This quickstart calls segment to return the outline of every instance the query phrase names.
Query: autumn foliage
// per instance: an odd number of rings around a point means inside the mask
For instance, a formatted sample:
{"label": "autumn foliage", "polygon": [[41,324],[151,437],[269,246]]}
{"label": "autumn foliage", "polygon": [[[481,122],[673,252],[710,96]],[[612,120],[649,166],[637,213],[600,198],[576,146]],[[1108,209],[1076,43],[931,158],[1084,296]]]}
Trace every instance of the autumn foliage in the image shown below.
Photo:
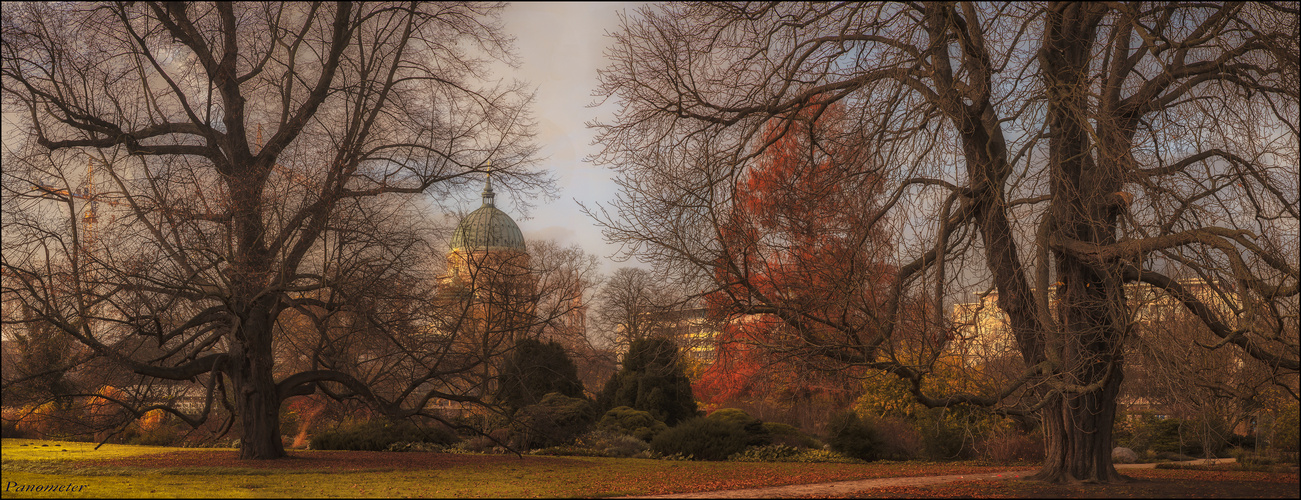
{"label": "autumn foliage", "polygon": [[847,325],[866,326],[881,308],[894,271],[878,255],[890,241],[870,218],[882,182],[876,175],[849,175],[848,165],[860,163],[851,135],[842,130],[843,110],[833,105],[808,108],[798,114],[770,122],[753,165],[736,183],[732,208],[721,235],[726,244],[714,281],[722,288],[706,297],[710,313],[723,321],[714,363],[705,370],[693,390],[712,408],[768,397],[784,401],[822,401],[840,407],[856,396],[850,370],[827,370],[806,338],[818,336],[818,343],[854,343],[861,330]]}

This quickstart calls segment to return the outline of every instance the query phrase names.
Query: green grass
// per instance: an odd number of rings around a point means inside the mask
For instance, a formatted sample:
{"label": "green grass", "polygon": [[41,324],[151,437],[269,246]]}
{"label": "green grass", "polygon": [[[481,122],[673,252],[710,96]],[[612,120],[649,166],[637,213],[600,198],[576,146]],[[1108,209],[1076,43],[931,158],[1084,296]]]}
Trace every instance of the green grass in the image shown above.
{"label": "green grass", "polygon": [[[699,462],[581,457],[523,457],[482,464],[423,469],[403,465],[402,460],[415,454],[395,453],[384,456],[385,463],[378,469],[329,473],[318,469],[265,469],[228,465],[172,467],[138,467],[91,462],[100,459],[117,459],[163,452],[187,453],[212,450],[118,445],[108,445],[93,451],[94,444],[8,439],[3,441],[3,474],[0,492],[5,498],[60,497],[413,497],[579,497],[641,495],[701,491],[869,478],[943,474],[1009,469],[1009,466],[906,463],[843,464]],[[86,485],[80,492],[16,492],[12,485],[69,485]],[[340,452],[294,452],[314,455]]]}
{"label": "green grass", "polygon": [[[465,456],[415,453],[379,453],[363,456],[327,451],[294,452],[299,462],[276,462],[293,468],[266,468],[267,463],[234,460],[234,449],[185,461],[180,456],[213,450],[115,445],[94,449],[94,444],[8,439],[3,441],[3,472],[0,493],[4,498],[207,497],[265,498],[301,497],[595,497],[696,492],[872,478],[901,477],[1035,469],[1032,465],[1004,465],[971,463],[879,462],[865,464],[702,462],[576,457]],[[850,496],[1019,497],[1081,497],[1152,496],[1182,498],[1201,497],[1295,497],[1296,474],[1147,469],[1123,471],[1141,479],[1139,483],[1100,486],[1050,485],[1012,481],[949,483],[927,487],[893,487],[856,493]],[[80,491],[48,492],[16,491],[25,485],[79,487]],[[319,467],[338,463],[361,464],[345,472],[322,471]],[[415,465],[421,457],[432,458],[430,467]],[[161,452],[171,456],[134,458]]]}
{"label": "green grass", "polygon": [[[13,460],[30,461],[68,461],[98,459],[112,459],[182,450],[184,448],[106,444],[96,449],[96,443],[61,441],[49,441],[29,439],[7,439],[2,440],[3,457],[5,461]],[[210,450],[223,448],[207,448]]]}

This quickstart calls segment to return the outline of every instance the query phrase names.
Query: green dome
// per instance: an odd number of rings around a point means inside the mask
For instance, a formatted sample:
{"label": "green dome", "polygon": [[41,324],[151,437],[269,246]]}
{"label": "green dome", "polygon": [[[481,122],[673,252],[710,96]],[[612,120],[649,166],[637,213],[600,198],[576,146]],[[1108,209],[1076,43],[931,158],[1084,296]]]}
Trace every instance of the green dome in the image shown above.
{"label": "green dome", "polygon": [[523,252],[527,251],[522,233],[510,216],[495,207],[494,201],[495,195],[491,187],[491,177],[489,176],[483,195],[483,205],[466,216],[454,231],[451,241],[451,249],[472,251],[485,250],[511,250]]}

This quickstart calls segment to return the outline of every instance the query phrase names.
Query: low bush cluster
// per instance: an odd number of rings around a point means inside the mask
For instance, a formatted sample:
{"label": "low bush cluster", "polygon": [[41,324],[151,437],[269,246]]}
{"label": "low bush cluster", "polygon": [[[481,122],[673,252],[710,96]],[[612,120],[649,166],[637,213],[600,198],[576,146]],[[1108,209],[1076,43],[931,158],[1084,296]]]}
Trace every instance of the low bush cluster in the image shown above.
{"label": "low bush cluster", "polygon": [[664,455],[682,454],[691,456],[698,460],[720,461],[745,449],[750,438],[743,428],[725,420],[696,417],[685,421],[657,435],[650,443],[651,450]]}
{"label": "low bush cluster", "polygon": [[606,412],[597,423],[597,429],[621,434],[633,437],[647,443],[661,432],[667,429],[666,424],[654,418],[649,412],[637,410],[627,406],[619,406]]}
{"label": "low bush cluster", "polygon": [[770,445],[751,447],[728,457],[727,461],[740,462],[784,462],[800,454],[803,450],[795,447],[779,444],[772,444]]}
{"label": "low bush cluster", "polygon": [[762,421],[754,418],[743,410],[732,408],[724,408],[709,414],[706,418],[730,424],[743,430],[746,436],[745,447],[765,446],[772,442],[772,436],[768,426]]}
{"label": "low bush cluster", "polygon": [[810,448],[817,449],[822,448],[823,444],[817,440],[804,434],[796,427],[788,424],[773,422],[764,422],[762,425],[771,437],[771,442],[775,445],[784,445],[797,448]]}
{"label": "low bush cluster", "polygon": [[377,419],[360,422],[346,422],[336,428],[319,433],[311,439],[311,448],[319,450],[380,451],[386,450],[395,443],[429,443],[449,445],[456,441],[455,436],[449,431],[436,427],[419,427],[409,422],[395,422],[384,419]]}
{"label": "low bush cluster", "polygon": [[923,440],[914,423],[902,418],[894,417],[871,418],[870,425],[875,432],[880,446],[877,452],[878,458],[886,460],[909,460],[914,458],[922,448]]}
{"label": "low bush cluster", "polygon": [[611,457],[631,457],[648,450],[649,446],[646,442],[635,437],[618,433],[601,430],[597,429],[575,439],[575,446],[586,448],[596,451],[600,456]]}
{"label": "low bush cluster", "polygon": [[863,461],[855,458],[846,456],[840,453],[831,450],[821,449],[809,449],[787,458],[781,461],[787,462],[810,463],[863,463]]}
{"label": "low bush cluster", "polygon": [[816,441],[803,434],[796,428],[787,424],[767,423],[752,417],[743,410],[730,408],[718,410],[703,418],[699,417],[687,420],[674,427],[659,433],[650,443],[652,451],[664,455],[676,455],[690,456],[697,460],[724,460],[734,456],[743,461],[765,461],[765,457],[776,458],[791,455],[793,451],[820,445]]}
{"label": "low bush cluster", "polygon": [[883,443],[868,421],[861,419],[856,412],[851,409],[836,413],[829,419],[826,429],[828,435],[827,442],[831,449],[847,456],[868,461],[880,458]]}
{"label": "low bush cluster", "polygon": [[1000,430],[1002,431],[991,432],[984,440],[981,447],[984,458],[998,462],[1027,461],[1042,461],[1045,456],[1043,437],[1039,434],[1027,434],[1014,430]]}
{"label": "low bush cluster", "polygon": [[1158,454],[1163,453],[1200,457],[1208,455],[1213,457],[1219,455],[1230,443],[1227,437],[1230,433],[1216,425],[1196,421],[1177,418],[1162,418],[1149,414],[1141,414],[1130,418],[1118,418],[1114,440],[1117,446],[1124,446],[1139,452],[1150,450]]}
{"label": "low bush cluster", "polygon": [[974,445],[975,437],[988,431],[982,428],[986,422],[979,422],[979,417],[969,410],[952,410],[948,408],[932,408],[923,411],[917,420],[917,428],[921,438],[924,457],[933,460],[956,460],[972,458],[976,453]]}
{"label": "low bush cluster", "polygon": [[449,445],[440,443],[424,442],[411,442],[405,441],[403,442],[395,442],[387,446],[385,451],[394,452],[444,452],[449,449]]}
{"label": "low bush cluster", "polygon": [[527,449],[544,448],[568,444],[591,427],[596,415],[595,406],[590,400],[566,396],[560,393],[553,392],[546,395],[538,403],[526,406],[519,411],[510,429],[510,441],[513,447]]}

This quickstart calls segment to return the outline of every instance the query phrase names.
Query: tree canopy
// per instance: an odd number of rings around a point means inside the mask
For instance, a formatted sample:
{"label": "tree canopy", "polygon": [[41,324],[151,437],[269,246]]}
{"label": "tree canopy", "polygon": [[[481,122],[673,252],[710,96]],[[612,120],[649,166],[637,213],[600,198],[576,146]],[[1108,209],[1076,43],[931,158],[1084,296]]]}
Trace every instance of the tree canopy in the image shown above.
{"label": "tree canopy", "polygon": [[497,20],[501,5],[469,3],[128,3],[6,3],[3,8],[3,96],[6,124],[3,179],[4,303],[18,303],[37,313],[27,321],[45,324],[138,375],[142,385],[162,379],[206,394],[202,413],[188,414],[151,400],[119,401],[136,409],[162,408],[197,426],[227,401],[242,434],[241,458],[274,458],[284,456],[277,414],[286,398],[318,392],[337,398],[357,398],[396,418],[419,413],[434,398],[475,403],[483,359],[465,355],[455,336],[438,335],[435,276],[442,253],[429,213],[454,201],[463,187],[480,183],[490,159],[497,182],[522,191],[548,191],[548,176],[532,169],[530,97],[521,86],[488,79],[492,61],[514,64],[509,40]]}
{"label": "tree canopy", "polygon": [[[1128,342],[1141,318],[1127,296],[1146,286],[1194,316],[1216,339],[1208,348],[1233,350],[1243,362],[1263,365],[1275,383],[1297,398],[1298,195],[1298,10],[1295,3],[1108,4],[1060,2],[1010,3],[760,3],[677,3],[643,7],[617,29],[598,93],[621,107],[614,120],[594,124],[602,150],[592,158],[618,171],[619,198],[590,212],[624,251],[692,284],[699,295],[728,291],[732,312],[775,315],[794,336],[789,344],[829,367],[863,367],[905,379],[914,398],[929,406],[972,405],[1041,419],[1047,441],[1047,458],[1038,478],[1057,481],[1121,479],[1110,462],[1111,434]],[[853,154],[836,164],[838,184],[875,182],[876,204],[839,203],[853,237],[841,257],[812,259],[838,293],[802,289],[805,283],[773,284],[756,267],[753,253],[799,240],[736,234],[733,222],[771,151],[781,151],[780,133],[823,113],[844,113],[840,126],[810,130],[817,155]],[[988,295],[1007,318],[1005,333],[1022,366],[990,392],[926,391],[930,360],[963,341],[946,311],[971,300],[973,291]],[[882,281],[888,284],[872,310],[838,302]],[[919,362],[900,356],[899,343],[910,335],[936,348]],[[879,257],[880,267],[845,265],[867,256]],[[883,253],[868,236],[880,231],[890,243]],[[817,160],[800,166],[803,175],[821,175]],[[822,218],[814,207],[805,220]]]}

